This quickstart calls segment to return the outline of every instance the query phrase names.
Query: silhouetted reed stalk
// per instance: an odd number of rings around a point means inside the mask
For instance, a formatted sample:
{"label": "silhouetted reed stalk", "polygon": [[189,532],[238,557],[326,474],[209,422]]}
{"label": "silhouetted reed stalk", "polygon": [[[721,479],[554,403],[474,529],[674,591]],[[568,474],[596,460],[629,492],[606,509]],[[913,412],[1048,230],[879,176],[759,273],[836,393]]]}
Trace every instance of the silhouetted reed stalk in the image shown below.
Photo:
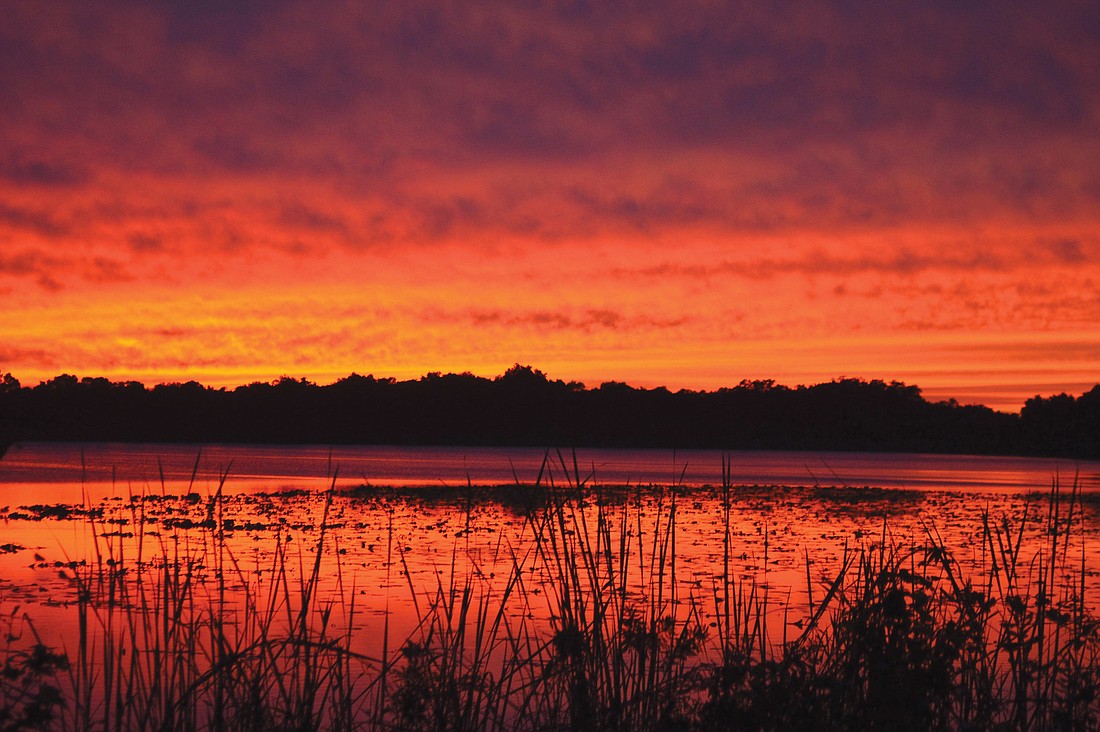
{"label": "silhouetted reed stalk", "polygon": [[[56,727],[76,730],[307,729],[351,728],[370,661],[352,651],[350,630],[356,613],[354,592],[344,588],[338,549],[328,550],[327,526],[333,491],[327,491],[312,565],[306,565],[301,549],[293,556],[288,536],[275,536],[270,562],[244,568],[225,541],[226,519],[223,513],[224,474],[215,493],[207,501],[204,521],[159,535],[152,550],[144,534],[146,500],[132,499],[110,519],[112,526],[134,526],[134,541],[129,545],[117,531],[104,531],[99,519],[89,518],[93,553],[85,563],[71,562],[77,632],[75,647],[65,651],[72,662]],[[334,596],[345,600],[321,599],[322,558],[335,557]]]}
{"label": "silhouetted reed stalk", "polygon": [[[15,730],[50,721],[59,729],[256,730],[366,729],[438,730],[861,729],[1094,729],[1100,721],[1100,634],[1087,597],[1085,546],[1074,544],[1082,517],[1077,482],[1066,495],[1053,485],[1041,520],[1028,505],[1018,520],[983,512],[979,556],[962,565],[931,524],[915,542],[896,542],[885,521],[876,539],[844,551],[829,577],[814,578],[807,552],[805,604],[789,593],[779,621],[769,593],[767,527],[761,577],[735,577],[733,558],[741,553],[732,528],[738,499],[729,458],[722,458],[720,559],[712,577],[685,576],[677,557],[679,486],[604,488],[582,473],[575,456],[547,453],[535,485],[514,487],[524,495],[525,517],[519,537],[498,533],[491,563],[500,576],[482,566],[472,546],[474,488],[466,485],[465,522],[445,563],[427,584],[416,580],[401,542],[395,544],[392,507],[388,507],[386,565],[402,572],[418,623],[409,637],[393,643],[387,609],[379,660],[353,651],[356,588],[346,586],[339,547],[327,527],[336,492],[327,490],[312,558],[278,532],[269,559],[245,567],[226,542],[222,482],[206,502],[204,520],[145,539],[145,500],[130,500],[110,525],[138,527],[130,544],[91,517],[93,556],[71,567],[79,639],[63,656],[49,657],[38,640],[33,654],[8,646],[4,682],[0,722]],[[1044,538],[1038,551],[1028,539],[1038,528]],[[58,677],[57,700],[47,691]]]}

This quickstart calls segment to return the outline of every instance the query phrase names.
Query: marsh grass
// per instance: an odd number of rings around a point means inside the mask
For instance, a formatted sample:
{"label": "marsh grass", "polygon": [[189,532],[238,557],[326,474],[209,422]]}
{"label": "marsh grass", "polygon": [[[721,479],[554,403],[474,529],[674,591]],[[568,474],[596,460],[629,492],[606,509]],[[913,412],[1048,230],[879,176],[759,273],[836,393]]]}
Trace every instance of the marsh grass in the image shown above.
{"label": "marsh grass", "polygon": [[[226,539],[221,486],[204,500],[204,518],[151,539],[138,530],[130,543],[103,527],[110,517],[88,512],[96,551],[86,562],[70,564],[78,641],[56,653],[33,634],[9,632],[0,702],[0,729],[150,730],[462,730],[975,729],[1088,730],[1100,724],[1100,629],[1086,594],[1087,560],[1079,535],[1083,504],[1077,486],[1036,496],[1020,517],[983,514],[981,535],[964,567],[931,524],[917,537],[893,538],[888,522],[857,546],[846,546],[827,576],[815,576],[806,553],[805,587],[778,595],[769,581],[768,529],[757,576],[735,573],[737,493],[726,458],[719,493],[722,553],[711,574],[686,574],[678,559],[678,507],[688,493],[682,486],[605,488],[593,483],[573,456],[547,452],[535,485],[513,485],[506,499],[523,521],[520,536],[497,535],[492,568],[482,565],[470,546],[474,508],[485,492],[471,485],[447,493],[467,520],[431,581],[417,579],[389,521],[385,565],[403,581],[416,616],[413,633],[392,639],[388,613],[378,659],[354,651],[358,613],[353,572],[342,569],[336,535],[327,530],[333,501],[363,498],[327,490],[315,543],[306,548],[277,532],[267,559],[250,565],[234,555]],[[144,526],[146,500],[134,500],[120,508],[130,526]],[[32,627],[13,613],[11,626]],[[1041,534],[1041,549],[1024,538]]]}
{"label": "marsh grass", "polygon": [[[354,591],[343,587],[343,574],[335,574],[336,593],[348,595],[347,603],[321,598],[321,562],[329,540],[325,530],[332,498],[329,491],[312,560],[293,550],[286,536],[275,535],[268,564],[247,568],[236,558],[225,540],[221,495],[223,482],[206,503],[206,518],[197,524],[197,531],[177,530],[149,545],[141,530],[132,544],[92,519],[94,555],[84,563],[73,563],[71,580],[78,631],[74,648],[63,649],[71,663],[65,683],[66,693],[58,727],[82,730],[291,729],[297,730],[351,728],[357,684],[370,663],[350,649],[350,632],[356,612]],[[131,513],[120,525],[145,526],[145,501],[136,500],[120,509]]]}

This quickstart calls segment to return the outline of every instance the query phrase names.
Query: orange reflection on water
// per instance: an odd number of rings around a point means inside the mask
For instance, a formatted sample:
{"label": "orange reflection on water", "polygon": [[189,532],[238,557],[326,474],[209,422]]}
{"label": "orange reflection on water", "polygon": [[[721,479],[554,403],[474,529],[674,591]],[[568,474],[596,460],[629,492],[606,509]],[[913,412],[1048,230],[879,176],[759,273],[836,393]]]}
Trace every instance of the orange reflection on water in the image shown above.
{"label": "orange reflection on water", "polygon": [[[767,596],[768,636],[774,643],[793,638],[849,553],[884,543],[903,552],[930,544],[933,529],[963,567],[978,576],[989,563],[989,544],[983,537],[983,514],[1023,529],[1023,557],[1034,557],[1046,549],[1045,501],[1020,494],[969,496],[959,493],[869,489],[734,488],[728,525],[724,521],[721,491],[711,488],[567,488],[556,494],[557,508],[544,487],[512,486],[500,488],[364,488],[335,492],[296,490],[264,494],[156,494],[95,501],[88,507],[71,504],[11,505],[3,510],[7,550],[0,558],[0,599],[23,606],[53,644],[71,648],[78,575],[94,576],[108,559],[128,565],[130,582],[141,576],[152,582],[167,564],[189,563],[206,599],[226,593],[222,601],[240,609],[273,591],[276,580],[298,588],[318,566],[314,600],[343,609],[355,650],[375,660],[413,635],[441,593],[469,586],[478,594],[500,595],[518,573],[523,587],[509,596],[509,612],[530,621],[534,630],[547,633],[560,619],[557,561],[600,559],[593,571],[607,572],[630,598],[649,600],[658,589],[676,602],[665,609],[675,615],[694,603],[702,613],[717,613],[724,581],[751,584]],[[1100,524],[1093,503],[1076,507],[1068,553],[1085,561],[1090,600],[1100,591]]]}
{"label": "orange reflection on water", "polygon": [[[897,557],[897,576],[930,577],[931,588],[946,581],[936,547],[953,553],[955,578],[993,596],[992,557],[1010,539],[1025,575],[1052,553],[1050,526],[1058,526],[1060,566],[1046,595],[1057,609],[1072,603],[1091,612],[1100,596],[1100,518],[1092,495],[1062,500],[1054,520],[1046,495],[859,488],[577,486],[555,470],[539,485],[302,490],[257,493],[160,491],[74,502],[9,505],[2,512],[7,538],[0,559],[0,611],[12,621],[14,642],[30,640],[17,618],[28,617],[36,637],[67,654],[77,671],[61,682],[76,711],[100,722],[111,714],[110,689],[148,685],[152,708],[175,704],[173,695],[196,695],[201,709],[216,710],[225,682],[254,685],[266,704],[278,703],[287,689],[315,689],[316,679],[345,680],[339,689],[360,701],[342,708],[357,719],[377,720],[380,689],[391,683],[415,683],[415,663],[450,652],[494,677],[533,674],[515,693],[582,644],[617,638],[616,653],[640,653],[651,646],[686,664],[720,663],[731,643],[773,655],[801,636],[814,637],[851,598],[830,589],[844,571],[843,588],[857,580],[856,558]],[[125,714],[146,714],[151,706],[142,701]],[[1007,616],[996,615],[992,635]]]}

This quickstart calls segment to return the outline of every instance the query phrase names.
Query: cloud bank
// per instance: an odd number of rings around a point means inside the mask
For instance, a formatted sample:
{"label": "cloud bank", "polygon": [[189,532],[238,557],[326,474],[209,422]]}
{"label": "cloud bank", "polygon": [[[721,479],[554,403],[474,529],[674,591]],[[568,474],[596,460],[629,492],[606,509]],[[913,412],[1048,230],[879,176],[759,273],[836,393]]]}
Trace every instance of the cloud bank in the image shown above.
{"label": "cloud bank", "polygon": [[[11,356],[0,368],[44,377],[51,367],[94,370],[139,363],[167,375],[181,360],[144,335],[154,325],[191,332],[195,300],[248,291],[250,318],[241,332],[273,320],[282,295],[324,303],[293,325],[339,337],[321,314],[347,298],[379,312],[385,345],[360,349],[359,361],[421,371],[512,363],[528,352],[554,360],[569,378],[620,366],[619,375],[701,386],[723,365],[733,379],[770,372],[787,353],[762,347],[743,357],[712,349],[715,339],[753,338],[764,344],[826,338],[835,358],[810,357],[799,373],[859,372],[875,378],[923,372],[920,332],[999,334],[1007,344],[1055,331],[1071,341],[1098,337],[1100,273],[1100,67],[1100,10],[1087,3],[929,2],[902,7],[844,3],[639,3],[626,10],[594,3],[78,2],[26,3],[0,1],[0,141],[0,288],[14,319],[41,327],[0,325],[2,353],[53,354],[50,359]],[[93,335],[122,328],[119,322],[91,322],[79,348],[48,325],[100,311],[136,314],[152,302],[162,323],[130,323],[131,351]],[[275,376],[309,360],[307,343],[266,350],[262,339],[241,352],[253,372]],[[871,334],[886,354],[905,336],[911,362],[845,362],[846,343]]]}

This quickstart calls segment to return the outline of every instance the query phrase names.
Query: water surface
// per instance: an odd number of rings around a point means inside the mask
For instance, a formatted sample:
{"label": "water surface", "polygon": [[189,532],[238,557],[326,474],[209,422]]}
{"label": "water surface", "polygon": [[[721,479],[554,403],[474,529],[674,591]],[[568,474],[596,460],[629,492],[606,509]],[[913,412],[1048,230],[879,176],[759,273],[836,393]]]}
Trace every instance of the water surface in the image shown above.
{"label": "water surface", "polygon": [[[0,463],[0,495],[21,499],[31,495],[50,500],[80,500],[84,492],[160,490],[161,482],[173,490],[189,486],[201,492],[216,488],[224,475],[228,491],[272,490],[290,487],[317,487],[335,478],[338,485],[502,485],[537,482],[545,458],[551,462],[557,480],[563,480],[562,459],[570,476],[584,482],[611,485],[657,484],[695,486],[721,484],[721,452],[701,450],[578,449],[561,453],[534,448],[234,445],[25,443],[14,446]],[[1056,480],[1068,486],[1076,479],[1083,491],[1100,491],[1100,463],[1059,459],[954,455],[773,451],[731,451],[733,483],[751,485],[876,487],[989,492],[1042,490]]]}
{"label": "water surface", "polygon": [[[675,554],[673,585],[705,613],[718,613],[718,581],[748,582],[765,594],[767,632],[779,640],[800,627],[850,552],[879,544],[909,551],[940,537],[968,576],[980,578],[994,551],[989,526],[1018,542],[1020,562],[1030,568],[1049,552],[1049,504],[1041,496],[1056,482],[1092,494],[1065,504],[1055,525],[1072,536],[1060,556],[1085,574],[1079,588],[1092,608],[1100,593],[1100,463],[1029,458],[822,452],[729,452],[734,488],[727,497],[720,488],[722,452],[584,449],[563,453],[524,448],[133,445],[29,443],[15,446],[0,463],[0,615],[27,614],[50,645],[71,647],[76,630],[74,575],[96,576],[106,556],[129,562],[134,580],[181,566],[194,568],[200,596],[221,597],[218,615],[273,591],[273,565],[286,567],[288,587],[317,566],[319,601],[355,611],[344,620],[356,650],[374,658],[418,630],[424,611],[447,589],[469,582],[496,604],[510,575],[522,564],[525,591],[509,600],[508,612],[529,620],[532,630],[549,633],[556,613],[554,562],[545,556],[535,484],[600,486],[599,490],[567,491],[569,525],[552,523],[558,540],[583,542],[602,527],[619,540],[614,552],[630,591],[642,598]],[[466,490],[467,484],[502,488]],[[686,601],[669,612],[686,612]]]}

